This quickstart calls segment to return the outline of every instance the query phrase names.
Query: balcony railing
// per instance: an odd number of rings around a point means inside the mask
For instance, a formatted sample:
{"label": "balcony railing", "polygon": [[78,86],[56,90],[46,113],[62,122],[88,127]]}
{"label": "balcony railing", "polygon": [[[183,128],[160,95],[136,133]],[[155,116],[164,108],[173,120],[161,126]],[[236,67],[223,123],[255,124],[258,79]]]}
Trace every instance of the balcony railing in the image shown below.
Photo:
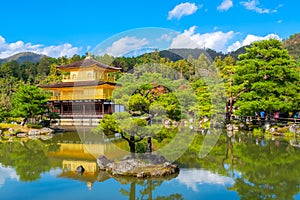
{"label": "balcony railing", "polygon": [[106,82],[115,82],[115,77],[101,78],[96,78],[95,76],[87,77],[78,77],[75,79],[71,79],[70,76],[63,76],[62,82],[70,82],[85,81],[91,81],[96,80]]}
{"label": "balcony railing", "polygon": [[60,101],[65,100],[89,100],[93,99],[91,100],[100,99],[107,99],[110,97],[107,95],[64,95],[62,96],[52,96],[50,99],[50,100],[55,101],[55,100],[59,101],[60,99]]}

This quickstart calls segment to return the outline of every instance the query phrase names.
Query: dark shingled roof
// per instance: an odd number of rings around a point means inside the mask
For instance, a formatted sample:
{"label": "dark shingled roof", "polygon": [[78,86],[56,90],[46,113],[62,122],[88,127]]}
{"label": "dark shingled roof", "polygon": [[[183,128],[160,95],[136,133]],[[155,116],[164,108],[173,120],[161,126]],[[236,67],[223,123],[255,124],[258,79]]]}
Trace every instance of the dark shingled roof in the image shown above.
{"label": "dark shingled roof", "polygon": [[122,68],[115,67],[107,65],[95,60],[94,59],[90,57],[87,57],[83,60],[68,64],[59,66],[56,67],[59,69],[73,68],[82,67],[89,67],[93,65],[95,65],[102,68],[109,70],[121,70]]}
{"label": "dark shingled roof", "polygon": [[113,86],[115,86],[119,84],[109,82],[93,81],[80,81],[78,82],[63,82],[54,84],[42,85],[39,87],[44,88],[56,88],[71,87],[88,86],[94,86],[107,84]]}

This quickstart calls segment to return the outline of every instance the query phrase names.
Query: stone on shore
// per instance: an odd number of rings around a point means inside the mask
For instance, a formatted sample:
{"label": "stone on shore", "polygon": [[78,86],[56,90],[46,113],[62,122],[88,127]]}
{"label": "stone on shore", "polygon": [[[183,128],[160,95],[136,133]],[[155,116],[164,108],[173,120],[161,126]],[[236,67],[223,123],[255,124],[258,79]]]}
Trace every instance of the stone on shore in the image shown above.
{"label": "stone on shore", "polygon": [[55,131],[50,128],[44,127],[41,129],[40,128],[40,133],[43,134],[49,134],[54,132]]}
{"label": "stone on shore", "polygon": [[40,130],[36,129],[31,129],[28,133],[29,136],[33,136],[40,135],[41,134]]}

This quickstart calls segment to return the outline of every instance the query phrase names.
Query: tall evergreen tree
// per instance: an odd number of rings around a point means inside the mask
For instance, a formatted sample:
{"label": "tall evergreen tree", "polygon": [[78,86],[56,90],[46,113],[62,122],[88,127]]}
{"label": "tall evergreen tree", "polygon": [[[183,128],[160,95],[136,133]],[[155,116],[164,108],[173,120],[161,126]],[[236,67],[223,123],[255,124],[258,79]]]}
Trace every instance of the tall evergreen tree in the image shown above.
{"label": "tall evergreen tree", "polygon": [[255,42],[250,46],[252,47],[246,49],[246,53],[240,55],[235,70],[233,85],[233,91],[235,91],[234,100],[236,101],[235,105],[238,109],[235,113],[243,116],[248,115],[253,115],[254,112],[263,110],[269,112],[278,110],[281,111],[288,111],[294,109],[299,109],[299,74],[295,68],[295,62],[289,55],[287,50],[283,49],[281,41],[274,39],[271,39]]}
{"label": "tall evergreen tree", "polygon": [[24,117],[24,121],[22,122],[25,123],[26,122],[28,118],[36,118],[36,117],[45,113],[47,107],[48,95],[45,91],[42,91],[39,87],[35,86],[25,85],[18,88],[17,92],[13,94],[12,101],[13,108],[12,113],[14,116],[19,117]]}

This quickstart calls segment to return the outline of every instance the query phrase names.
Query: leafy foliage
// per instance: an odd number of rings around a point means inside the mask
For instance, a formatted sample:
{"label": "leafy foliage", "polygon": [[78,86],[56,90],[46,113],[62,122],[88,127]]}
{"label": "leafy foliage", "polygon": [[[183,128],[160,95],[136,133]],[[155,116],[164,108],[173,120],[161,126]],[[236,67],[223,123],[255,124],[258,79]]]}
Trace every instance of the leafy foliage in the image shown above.
{"label": "leafy foliage", "polygon": [[17,92],[13,94],[12,99],[13,110],[12,111],[13,115],[17,117],[32,118],[44,114],[47,107],[47,103],[49,96],[46,92],[42,90],[38,87],[36,86],[24,85],[19,88],[18,88]]}
{"label": "leafy foliage", "polygon": [[282,44],[279,40],[271,39],[252,43],[250,48],[247,49],[247,53],[239,56],[240,61],[238,61],[235,69],[234,80],[234,90],[237,97],[236,101],[236,105],[238,108],[236,114],[241,115],[251,115],[256,111],[262,110],[271,112],[277,110],[286,111],[299,108],[299,74],[295,69],[295,63],[288,54],[287,50],[283,49]]}

